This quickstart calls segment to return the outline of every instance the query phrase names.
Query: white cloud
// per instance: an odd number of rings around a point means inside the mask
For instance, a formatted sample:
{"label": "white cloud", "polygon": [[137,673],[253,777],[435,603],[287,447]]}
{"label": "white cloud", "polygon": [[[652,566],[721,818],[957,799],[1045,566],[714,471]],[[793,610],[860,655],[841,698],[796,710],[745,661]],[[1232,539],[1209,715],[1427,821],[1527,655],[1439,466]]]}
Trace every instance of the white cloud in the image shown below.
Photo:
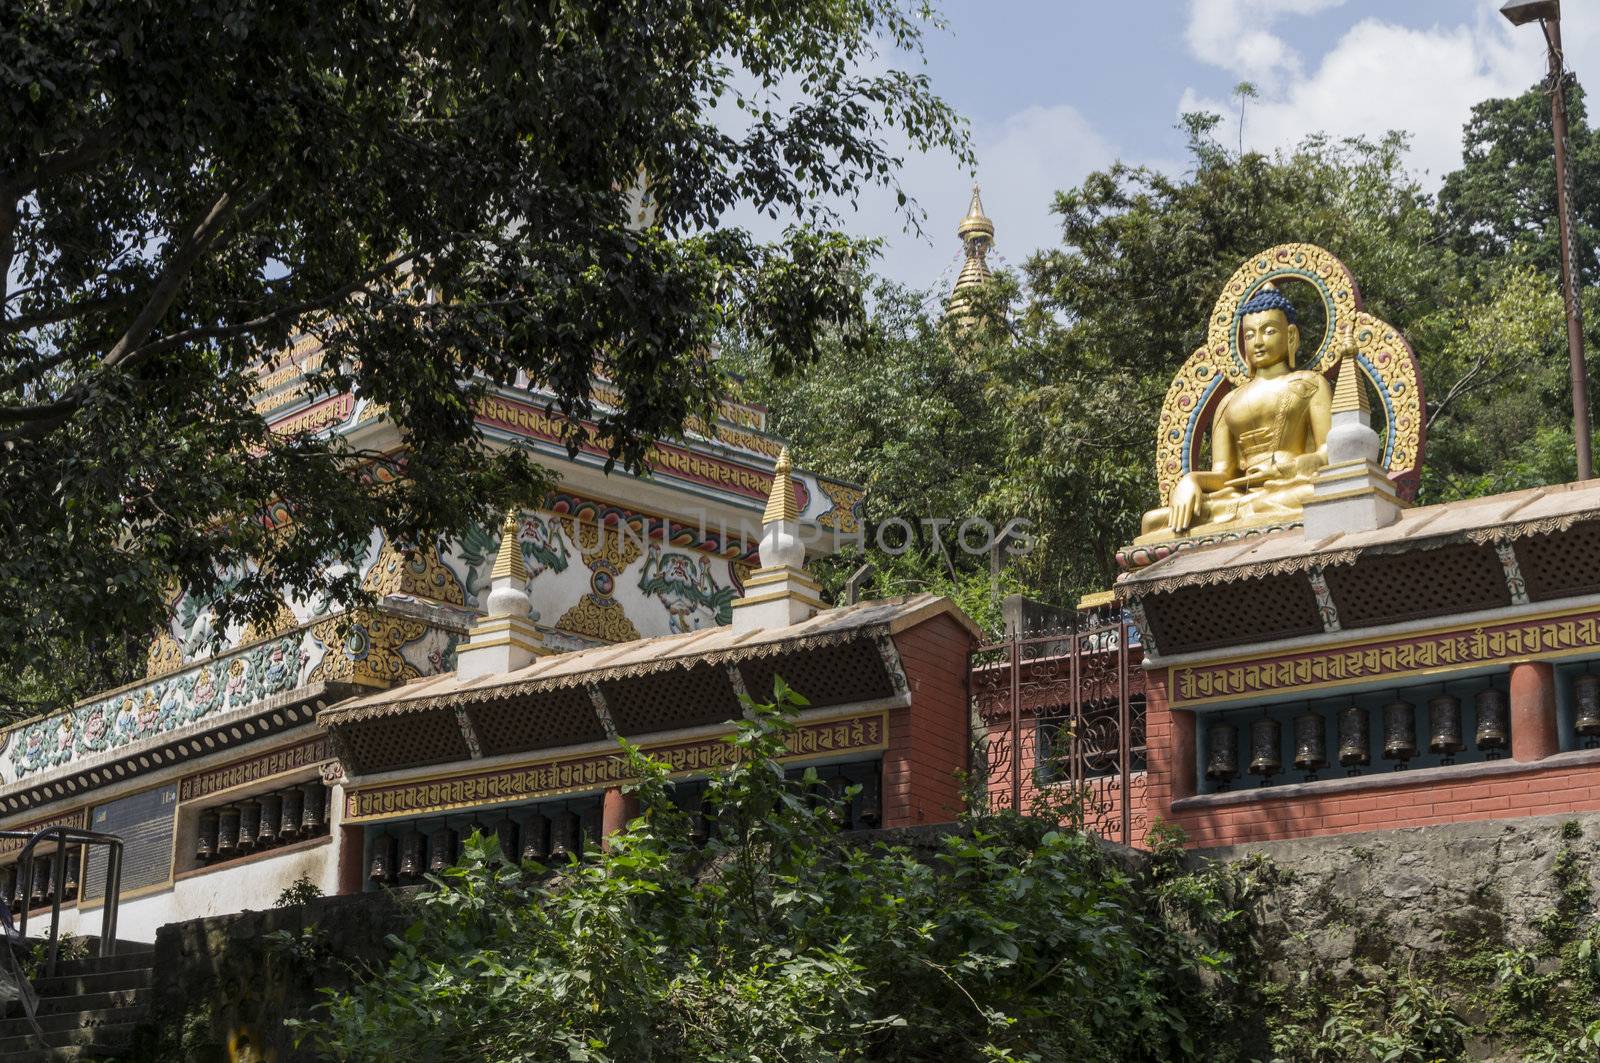
{"label": "white cloud", "polygon": [[1272,91],[1301,72],[1302,62],[1299,54],[1269,30],[1272,22],[1286,15],[1308,15],[1343,4],[1346,0],[1192,0],[1185,35],[1190,50],[1197,58],[1257,83],[1258,87]]}
{"label": "white cloud", "polygon": [[[971,132],[984,204],[998,231],[991,263],[1019,265],[1032,251],[1058,242],[1059,225],[1049,210],[1055,193],[1077,185],[1090,171],[1111,165],[1118,152],[1076,108],[1064,105],[1027,107],[990,126],[975,122]],[[972,179],[948,153],[908,154],[898,176],[901,185],[924,213],[922,234],[904,230],[904,212],[898,209],[893,192],[881,189],[866,190],[855,205],[833,201],[845,230],[863,238],[882,238],[885,243],[875,271],[914,288],[945,288],[953,283],[963,257],[955,229],[968,206]],[[733,213],[727,222],[747,226],[759,238],[775,238],[791,218],[772,220],[745,207]]]}
{"label": "white cloud", "polygon": [[[1245,145],[1260,149],[1289,147],[1315,130],[1337,135],[1379,135],[1390,129],[1404,129],[1412,135],[1411,165],[1431,188],[1460,163],[1461,133],[1473,105],[1485,98],[1518,94],[1537,81],[1544,71],[1545,51],[1537,26],[1514,28],[1497,15],[1498,0],[1481,0],[1466,21],[1455,25],[1413,29],[1379,19],[1363,19],[1344,33],[1320,59],[1309,75],[1293,78],[1245,109]],[[1600,11],[1592,5],[1569,4],[1563,24],[1568,67],[1600,85]],[[1235,120],[1237,102],[1207,98],[1189,88],[1182,96],[1179,111],[1212,110]]]}

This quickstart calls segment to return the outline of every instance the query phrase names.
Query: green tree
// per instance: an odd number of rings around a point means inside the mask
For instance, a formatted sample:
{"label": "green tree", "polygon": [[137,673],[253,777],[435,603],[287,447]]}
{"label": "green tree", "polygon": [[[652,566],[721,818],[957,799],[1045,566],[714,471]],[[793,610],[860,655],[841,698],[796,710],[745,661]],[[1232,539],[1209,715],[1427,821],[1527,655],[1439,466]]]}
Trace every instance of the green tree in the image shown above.
{"label": "green tree", "polygon": [[[961,125],[920,76],[887,67],[878,51],[916,51],[930,11],[921,0],[625,0],[603,4],[413,2],[409,3],[20,2],[1,13],[0,224],[0,639],[17,649],[2,669],[15,676],[31,656],[80,655],[101,631],[136,639],[156,623],[171,583],[204,593],[245,572],[221,608],[226,619],[267,616],[278,588],[355,593],[325,567],[380,525],[401,542],[459,529],[507,499],[536,496],[545,479],[523,454],[486,451],[473,423],[480,388],[521,376],[554,389],[562,414],[591,415],[590,371],[601,370],[622,392],[622,411],[596,418],[614,459],[637,463],[651,437],[672,434],[718,395],[721,379],[706,351],[716,330],[736,324],[781,368],[813,356],[820,327],[847,328],[861,313],[851,264],[861,252],[818,201],[897,181],[890,138],[966,153]],[[315,386],[383,403],[408,447],[405,479],[380,490],[352,471],[365,456],[335,440],[271,435],[250,403],[256,375],[292,337],[306,332],[327,345]],[[726,219],[743,204],[795,222],[778,243],[764,246]],[[258,516],[280,502],[294,518],[289,532]]]}
{"label": "green tree", "polygon": [[[1437,198],[1442,227],[1452,246],[1465,256],[1485,263],[1508,259],[1527,264],[1552,277],[1559,276],[1560,262],[1550,96],[1541,84],[1516,97],[1488,99],[1476,105],[1464,130],[1462,167],[1446,175]],[[1569,155],[1568,168],[1573,190],[1574,250],[1582,285],[1600,284],[1600,137],[1587,122],[1585,92],[1575,81],[1570,81],[1567,94]]]}

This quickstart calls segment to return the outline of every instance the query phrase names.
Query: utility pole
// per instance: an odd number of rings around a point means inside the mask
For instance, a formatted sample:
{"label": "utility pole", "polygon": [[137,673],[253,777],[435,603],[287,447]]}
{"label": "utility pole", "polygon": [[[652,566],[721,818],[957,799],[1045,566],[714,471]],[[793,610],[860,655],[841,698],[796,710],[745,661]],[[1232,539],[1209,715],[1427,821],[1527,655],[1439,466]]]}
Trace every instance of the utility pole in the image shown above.
{"label": "utility pole", "polygon": [[1562,281],[1570,365],[1578,480],[1587,480],[1593,477],[1591,433],[1578,275],[1573,259],[1570,176],[1567,165],[1567,132],[1564,59],[1561,40],[1559,0],[1512,0],[1502,6],[1501,13],[1516,26],[1539,20],[1547,42],[1556,174],[1556,198]]}

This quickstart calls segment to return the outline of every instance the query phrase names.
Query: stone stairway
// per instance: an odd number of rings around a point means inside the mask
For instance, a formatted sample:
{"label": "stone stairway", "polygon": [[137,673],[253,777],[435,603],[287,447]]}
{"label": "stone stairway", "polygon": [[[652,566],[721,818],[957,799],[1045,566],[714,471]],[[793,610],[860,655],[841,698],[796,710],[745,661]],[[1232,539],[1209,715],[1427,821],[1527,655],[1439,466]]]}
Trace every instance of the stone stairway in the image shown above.
{"label": "stone stairway", "polygon": [[34,985],[40,997],[37,1018],[45,1036],[43,1045],[32,1030],[19,1002],[10,1004],[0,1020],[0,1063],[49,1063],[55,1061],[122,1058],[135,1029],[148,1010],[154,952],[147,946],[134,946],[113,956],[60,961],[55,976],[38,980]]}

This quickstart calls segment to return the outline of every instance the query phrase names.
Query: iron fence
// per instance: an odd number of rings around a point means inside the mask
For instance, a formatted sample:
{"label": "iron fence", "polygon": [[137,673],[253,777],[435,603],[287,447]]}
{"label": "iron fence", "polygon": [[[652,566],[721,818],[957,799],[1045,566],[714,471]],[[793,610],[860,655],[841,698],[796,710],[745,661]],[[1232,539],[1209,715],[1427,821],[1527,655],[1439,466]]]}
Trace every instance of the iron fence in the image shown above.
{"label": "iron fence", "polygon": [[1083,827],[1113,841],[1132,845],[1149,827],[1144,803],[1146,690],[1137,630],[1115,611],[1059,616],[1054,630],[1014,630],[1001,640],[976,647],[968,664],[974,776],[990,807],[1064,815],[1078,819]]}

